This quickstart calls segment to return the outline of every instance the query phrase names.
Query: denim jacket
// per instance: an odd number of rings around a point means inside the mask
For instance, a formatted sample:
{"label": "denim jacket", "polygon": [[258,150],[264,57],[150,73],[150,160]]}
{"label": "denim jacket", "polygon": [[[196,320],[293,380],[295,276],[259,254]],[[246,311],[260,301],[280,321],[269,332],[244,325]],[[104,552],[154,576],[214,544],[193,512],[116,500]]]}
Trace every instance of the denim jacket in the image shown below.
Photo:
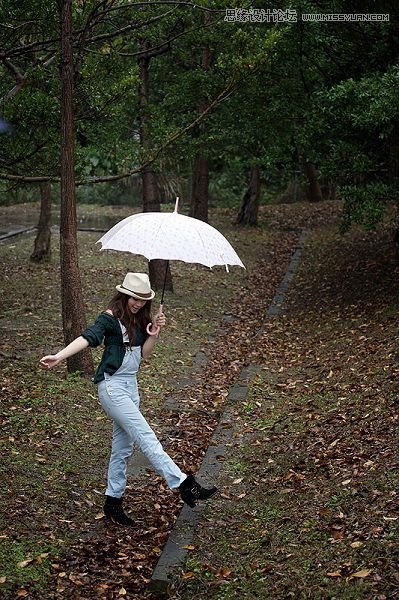
{"label": "denim jacket", "polygon": [[[81,336],[88,341],[90,347],[96,347],[100,345],[104,342],[104,350],[100,364],[97,368],[93,379],[94,383],[98,383],[104,379],[104,372],[113,375],[119,368],[122,364],[125,354],[126,348],[123,342],[123,338],[119,320],[109,313],[103,312],[97,317],[96,321],[82,332]],[[141,328],[137,328],[135,335],[135,340],[134,345],[142,347],[147,337],[146,333]]]}

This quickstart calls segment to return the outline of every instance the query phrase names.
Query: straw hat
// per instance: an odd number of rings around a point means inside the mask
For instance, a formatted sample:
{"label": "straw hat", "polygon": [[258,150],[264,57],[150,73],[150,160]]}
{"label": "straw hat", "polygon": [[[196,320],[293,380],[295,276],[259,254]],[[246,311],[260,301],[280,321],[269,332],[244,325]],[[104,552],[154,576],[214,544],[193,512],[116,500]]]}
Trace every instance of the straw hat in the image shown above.
{"label": "straw hat", "polygon": [[151,288],[149,278],[147,274],[141,273],[127,273],[121,285],[117,285],[116,289],[120,292],[140,300],[150,300],[155,297],[155,292]]}

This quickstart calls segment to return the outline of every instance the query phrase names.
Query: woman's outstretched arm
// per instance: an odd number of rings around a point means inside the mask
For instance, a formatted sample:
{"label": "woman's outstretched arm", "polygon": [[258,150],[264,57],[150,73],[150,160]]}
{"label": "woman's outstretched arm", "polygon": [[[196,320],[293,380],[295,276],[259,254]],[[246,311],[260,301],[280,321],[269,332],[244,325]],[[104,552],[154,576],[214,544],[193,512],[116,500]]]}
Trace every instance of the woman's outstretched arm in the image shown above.
{"label": "woman's outstretched arm", "polygon": [[45,368],[50,369],[58,365],[61,361],[70,357],[74,355],[83,350],[89,346],[89,343],[84,337],[80,336],[56,354],[52,355],[47,355],[40,359],[40,365]]}

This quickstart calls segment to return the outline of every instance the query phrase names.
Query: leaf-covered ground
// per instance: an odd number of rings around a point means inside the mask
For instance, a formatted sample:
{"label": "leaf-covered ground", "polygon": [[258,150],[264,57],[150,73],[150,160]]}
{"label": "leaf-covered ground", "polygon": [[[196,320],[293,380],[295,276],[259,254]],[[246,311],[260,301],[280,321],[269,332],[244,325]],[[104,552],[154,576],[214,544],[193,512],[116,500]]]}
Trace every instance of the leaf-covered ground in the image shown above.
{"label": "leaf-covered ground", "polygon": [[[12,238],[0,245],[1,265],[1,386],[2,390],[0,450],[2,455],[1,480],[6,483],[1,489],[0,589],[4,597],[55,598],[114,598],[125,595],[130,598],[144,597],[147,583],[181,505],[178,495],[166,489],[161,479],[150,470],[137,480],[130,480],[125,503],[138,525],[129,531],[107,524],[102,517],[104,483],[109,450],[111,426],[98,404],[94,385],[78,377],[67,376],[63,367],[51,373],[38,369],[38,360],[43,354],[62,347],[57,236],[53,235],[53,259],[48,265],[29,264],[34,234]],[[198,266],[179,264],[172,267],[175,291],[166,298],[168,325],[153,357],[142,366],[140,377],[143,410],[170,453],[184,470],[197,470],[230,388],[246,359],[264,313],[286,268],[299,233],[290,226],[283,230],[266,216],[260,228],[239,230],[231,226],[232,214],[228,211],[217,211],[212,221],[230,240],[247,266],[247,270],[233,269],[229,274],[221,269],[208,270]],[[115,252],[101,253],[95,243],[100,234],[79,232],[80,265],[88,318],[92,318],[102,309],[127,270],[146,270],[146,262],[141,258]],[[208,356],[208,366],[189,388],[178,385],[190,371],[195,355],[200,350]],[[173,413],[161,411],[165,396],[172,392],[180,396],[181,410]],[[5,221],[13,225],[17,216],[13,207],[4,209]],[[25,213],[29,222],[34,206],[21,206],[18,217]],[[125,216],[118,207],[118,218]]]}
{"label": "leaf-covered ground", "polygon": [[[167,297],[168,326],[154,356],[142,366],[140,380],[144,411],[168,450],[183,469],[197,470],[231,389],[244,365],[257,363],[262,367],[245,404],[230,407],[237,419],[229,454],[218,483],[221,495],[210,502],[184,570],[177,574],[169,596],[178,599],[393,598],[399,589],[397,559],[397,478],[398,452],[397,355],[398,262],[388,225],[369,235],[355,230],[342,237],[336,232],[341,208],[334,203],[264,206],[260,228],[239,230],[231,226],[232,215],[228,210],[212,212],[212,223],[227,235],[248,268],[229,273],[183,264],[173,265],[175,293]],[[0,494],[0,593],[6,598],[23,597],[35,599],[150,598],[146,586],[181,505],[181,501],[151,470],[129,483],[125,502],[138,526],[129,531],[106,523],[102,516],[104,482],[110,441],[110,424],[97,403],[95,385],[63,371],[45,372],[36,367],[39,356],[62,345],[59,290],[58,241],[53,235],[53,261],[44,267],[28,263],[34,237],[26,235],[1,244],[1,427],[0,440],[2,488]],[[143,259],[118,253],[100,253],[95,243],[99,234],[79,233],[80,261],[88,320],[100,311],[126,270],[146,270]],[[302,228],[311,231],[289,296],[287,313],[269,319],[265,313],[285,272]],[[189,386],[181,387],[199,350],[207,354],[207,367],[197,373]],[[161,410],[165,398],[171,392],[180,409],[176,412]],[[129,210],[118,208],[118,220]]]}
{"label": "leaf-covered ground", "polygon": [[231,407],[236,426],[221,478],[222,494],[210,504],[182,573],[176,574],[171,597],[186,600],[193,598],[224,599],[366,599],[384,600],[399,597],[398,533],[399,519],[398,354],[399,264],[389,225],[373,233],[354,230],[342,236],[331,225],[322,226],[322,219],[309,236],[296,277],[287,299],[287,311],[280,316],[266,319],[260,342],[249,355],[248,362],[262,366],[244,405]]}

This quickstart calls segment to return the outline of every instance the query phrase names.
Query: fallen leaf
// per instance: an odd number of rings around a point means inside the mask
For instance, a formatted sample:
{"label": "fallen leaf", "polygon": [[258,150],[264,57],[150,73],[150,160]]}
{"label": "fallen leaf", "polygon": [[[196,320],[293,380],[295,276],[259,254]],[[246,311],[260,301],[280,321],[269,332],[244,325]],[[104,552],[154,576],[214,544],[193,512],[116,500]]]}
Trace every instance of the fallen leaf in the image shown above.
{"label": "fallen leaf", "polygon": [[352,543],[349,545],[353,548],[358,548],[362,546],[363,544],[363,542],[357,541]]}
{"label": "fallen leaf", "polygon": [[127,595],[127,592],[125,588],[123,587],[122,586],[119,590],[119,594],[120,596],[124,596]]}
{"label": "fallen leaf", "polygon": [[371,569],[363,569],[361,570],[356,572],[350,575],[348,579],[355,578],[364,578],[368,576],[371,572]]}
{"label": "fallen leaf", "polygon": [[5,583],[7,578],[4,576],[5,577],[0,577],[0,584],[4,584]]}
{"label": "fallen leaf", "polygon": [[340,570],[333,572],[328,572],[327,575],[329,577],[341,577],[342,575]]}
{"label": "fallen leaf", "polygon": [[231,575],[232,571],[232,570],[226,567],[221,567],[223,568],[219,569],[218,574],[219,575],[223,577],[228,577]]}
{"label": "fallen leaf", "polygon": [[193,545],[187,544],[182,547],[185,549],[190,550],[194,550],[195,548],[195,546]]}
{"label": "fallen leaf", "polygon": [[187,572],[183,573],[182,576],[183,579],[189,579],[195,576],[194,572],[190,571]]}
{"label": "fallen leaf", "polygon": [[33,562],[34,559],[32,558],[28,559],[26,559],[18,563],[17,562],[17,567],[22,568],[23,568],[32,562]]}

